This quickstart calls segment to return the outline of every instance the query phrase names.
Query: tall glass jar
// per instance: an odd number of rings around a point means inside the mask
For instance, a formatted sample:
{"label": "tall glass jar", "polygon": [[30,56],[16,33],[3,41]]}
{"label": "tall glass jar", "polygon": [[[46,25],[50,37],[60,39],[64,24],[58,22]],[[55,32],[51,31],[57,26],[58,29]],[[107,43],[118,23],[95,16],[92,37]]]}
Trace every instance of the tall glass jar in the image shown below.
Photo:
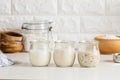
{"label": "tall glass jar", "polygon": [[52,39],[52,35],[51,28],[52,30],[51,23],[53,22],[45,21],[39,21],[41,22],[27,23],[23,23],[22,28],[23,33],[24,37],[24,49],[25,51],[29,51],[30,49],[30,41],[35,40],[45,40],[50,41],[48,40]]}
{"label": "tall glass jar", "polygon": [[98,47],[98,43],[94,41],[85,41],[83,42],[79,42],[78,51],[78,59],[80,66],[85,67],[93,67],[97,66],[98,62],[99,64],[100,58],[100,53]]}
{"label": "tall glass jar", "polygon": [[34,40],[36,41],[30,41],[31,47],[30,48],[29,55],[30,61],[33,67],[34,66],[48,66],[49,63],[51,58],[51,51],[49,47],[49,41],[40,41]]}
{"label": "tall glass jar", "polygon": [[55,42],[55,46],[53,55],[54,61],[56,65],[56,66],[61,67],[69,67],[73,65],[75,60],[75,52],[74,43],[72,42],[61,41],[59,42]]}

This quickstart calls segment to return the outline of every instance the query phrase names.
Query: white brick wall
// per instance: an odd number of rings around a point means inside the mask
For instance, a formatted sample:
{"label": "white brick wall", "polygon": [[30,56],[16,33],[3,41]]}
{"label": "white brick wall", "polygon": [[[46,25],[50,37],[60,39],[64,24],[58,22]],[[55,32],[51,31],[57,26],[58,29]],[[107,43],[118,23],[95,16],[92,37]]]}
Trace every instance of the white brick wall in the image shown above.
{"label": "white brick wall", "polygon": [[12,0],[12,2],[13,14],[20,15],[56,15],[57,11],[57,1],[55,0]]}
{"label": "white brick wall", "polygon": [[10,15],[11,13],[11,0],[0,0],[0,15]]}
{"label": "white brick wall", "polygon": [[114,16],[120,16],[120,0],[106,0],[106,7],[107,15]]}
{"label": "white brick wall", "polygon": [[52,20],[54,22],[53,26],[54,28],[54,32],[59,33],[79,34],[80,33],[84,34],[85,33],[90,34],[88,33],[97,34],[108,34],[106,33],[115,34],[120,34],[120,0],[0,0],[0,30],[2,31],[10,29],[20,29],[22,23],[36,20],[38,21],[42,19]]}
{"label": "white brick wall", "polygon": [[63,15],[77,15],[82,16],[80,15],[88,16],[103,15],[104,15],[105,11],[105,0],[58,0],[58,14]]}

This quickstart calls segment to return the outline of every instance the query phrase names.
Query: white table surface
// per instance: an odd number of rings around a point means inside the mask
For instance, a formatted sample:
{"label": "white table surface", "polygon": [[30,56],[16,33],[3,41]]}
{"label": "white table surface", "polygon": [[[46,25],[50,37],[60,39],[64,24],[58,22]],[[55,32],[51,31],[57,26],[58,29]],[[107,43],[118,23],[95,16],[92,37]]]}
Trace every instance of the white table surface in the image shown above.
{"label": "white table surface", "polygon": [[29,57],[28,53],[17,53],[15,54],[7,54],[8,57],[15,60],[16,62],[16,64],[8,67],[0,67],[0,78],[1,80],[4,79],[28,79],[37,80],[35,79],[44,80],[120,80],[120,63],[114,63],[112,60],[112,55],[102,55],[101,57],[101,61],[99,65],[97,67],[93,68],[84,68],[80,67],[78,63],[77,58],[76,59],[75,63],[73,67],[65,67],[67,68],[56,67],[53,61],[53,58],[51,61],[49,66],[47,67],[32,67],[29,62]]}

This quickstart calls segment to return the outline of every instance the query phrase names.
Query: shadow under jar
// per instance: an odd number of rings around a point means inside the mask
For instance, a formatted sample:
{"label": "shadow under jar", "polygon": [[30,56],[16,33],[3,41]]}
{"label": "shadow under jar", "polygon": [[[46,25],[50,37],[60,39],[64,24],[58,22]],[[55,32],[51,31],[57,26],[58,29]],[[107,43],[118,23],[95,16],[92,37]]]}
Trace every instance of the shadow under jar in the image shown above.
{"label": "shadow under jar", "polygon": [[75,51],[76,53],[74,46],[74,42],[71,42],[61,41],[59,42],[55,42],[55,46],[53,55],[54,61],[57,67],[69,67],[73,66],[75,59]]}
{"label": "shadow under jar", "polygon": [[81,67],[96,67],[100,61],[100,53],[98,47],[98,43],[94,41],[86,41],[84,42],[79,42],[78,51],[78,61]]}
{"label": "shadow under jar", "polygon": [[48,66],[48,65],[50,62],[51,56],[51,52],[49,46],[49,41],[39,41],[35,40],[37,41],[31,41],[30,44],[31,42],[31,47],[29,53],[30,63],[31,61],[32,66],[37,66],[35,67],[39,66],[37,67],[42,66]]}

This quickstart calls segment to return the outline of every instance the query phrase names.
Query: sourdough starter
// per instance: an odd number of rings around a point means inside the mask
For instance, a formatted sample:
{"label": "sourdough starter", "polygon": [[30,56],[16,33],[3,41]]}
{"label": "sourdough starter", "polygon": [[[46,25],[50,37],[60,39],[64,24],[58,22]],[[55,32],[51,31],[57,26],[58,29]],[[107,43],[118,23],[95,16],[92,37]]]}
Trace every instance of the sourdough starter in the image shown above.
{"label": "sourdough starter", "polygon": [[74,64],[75,58],[75,50],[73,49],[68,49],[70,50],[66,49],[55,49],[54,52],[54,56],[53,54],[54,58],[54,61],[56,65],[57,66],[61,67],[65,67],[72,66]]}
{"label": "sourdough starter", "polygon": [[78,60],[80,65],[84,67],[94,67],[99,63],[100,59],[100,55],[96,50],[96,53],[90,52],[88,51],[84,52],[80,52],[79,50],[78,55]]}

